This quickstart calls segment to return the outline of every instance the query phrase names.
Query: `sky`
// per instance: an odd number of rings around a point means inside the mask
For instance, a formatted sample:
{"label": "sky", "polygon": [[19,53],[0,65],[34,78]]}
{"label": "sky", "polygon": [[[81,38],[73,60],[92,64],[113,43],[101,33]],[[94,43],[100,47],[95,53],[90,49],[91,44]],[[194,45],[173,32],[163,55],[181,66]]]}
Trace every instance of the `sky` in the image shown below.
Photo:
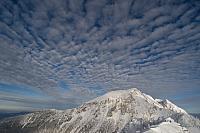
{"label": "sky", "polygon": [[200,113],[200,9],[200,1],[196,0],[0,0],[0,111],[29,111],[52,108],[61,109],[73,108],[89,100],[113,90],[136,88],[156,98],[166,99],[170,100],[187,111],[193,113]]}

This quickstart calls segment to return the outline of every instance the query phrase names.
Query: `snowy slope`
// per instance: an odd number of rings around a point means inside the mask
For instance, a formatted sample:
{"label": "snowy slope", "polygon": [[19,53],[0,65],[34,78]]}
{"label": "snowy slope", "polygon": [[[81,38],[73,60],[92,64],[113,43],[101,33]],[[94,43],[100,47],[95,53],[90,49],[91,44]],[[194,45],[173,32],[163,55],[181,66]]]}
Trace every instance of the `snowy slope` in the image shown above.
{"label": "snowy slope", "polygon": [[149,129],[151,130],[149,130],[144,133],[189,133],[188,129],[184,127],[181,127],[180,124],[179,124],[175,122],[163,122],[158,125],[154,126],[153,126]]}
{"label": "snowy slope", "polygon": [[[151,126],[156,125],[162,124],[166,119],[170,117],[185,127],[189,129],[195,130],[199,130],[200,124],[199,120],[195,119],[189,115],[183,110],[174,104],[167,100],[156,100],[150,96],[143,93],[137,89],[133,88],[134,89],[113,91],[106,94],[88,102],[84,104],[77,108],[65,110],[66,111],[52,110],[46,110],[33,113],[18,117],[13,118],[0,122],[0,131],[19,132],[55,133],[96,133],[100,132],[103,133],[122,132],[133,133],[137,131],[144,132],[150,129]],[[161,130],[167,126],[171,128],[171,124],[167,125],[161,126],[159,130]]]}
{"label": "snowy slope", "polygon": [[187,114],[187,112],[174,104],[168,100],[166,99],[167,100],[155,99],[158,103],[160,103],[163,107],[178,113],[182,113]]}

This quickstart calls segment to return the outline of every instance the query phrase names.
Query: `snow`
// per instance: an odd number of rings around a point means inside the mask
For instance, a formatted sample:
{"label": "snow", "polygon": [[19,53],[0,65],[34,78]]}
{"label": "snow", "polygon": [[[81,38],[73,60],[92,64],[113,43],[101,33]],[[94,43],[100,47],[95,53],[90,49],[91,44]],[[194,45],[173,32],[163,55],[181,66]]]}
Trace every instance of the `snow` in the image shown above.
{"label": "snow", "polygon": [[170,123],[175,121],[173,119],[169,117],[169,118],[166,119],[165,122],[170,122]]}
{"label": "snow", "polygon": [[172,109],[174,111],[178,113],[182,113],[186,114],[188,113],[184,110],[180,108],[174,104],[170,101],[166,99],[165,102],[166,102],[165,106],[166,105],[168,109]]}
{"label": "snow", "polygon": [[[152,125],[150,130],[145,132],[150,133],[165,133],[166,131],[174,133],[178,132],[182,133],[186,129],[180,126],[184,124],[188,129],[190,131],[197,133],[200,122],[195,119],[188,114],[183,110],[172,103],[168,100],[155,99],[149,95],[143,93],[135,88],[127,90],[119,90],[110,92],[86,103],[77,108],[72,109],[68,109],[64,111],[55,110],[55,109],[39,111],[34,113],[28,114],[20,118],[19,124],[25,131],[29,126],[40,125],[34,128],[38,131],[46,133],[46,132],[59,133],[69,132],[71,133],[88,132],[92,133],[97,132],[105,132],[109,133],[113,132],[132,131],[130,130],[138,131],[138,129],[142,131],[148,129]],[[181,114],[181,118],[179,120],[180,124],[175,122],[172,118],[177,114]],[[171,118],[167,117],[174,116]],[[54,125],[54,127],[51,126]]]}
{"label": "snow", "polygon": [[190,133],[200,133],[200,128],[194,127],[189,127],[188,129]]}
{"label": "snow", "polygon": [[[149,128],[151,129],[145,132],[146,133],[189,133],[188,129],[184,127],[181,127],[179,123],[174,122],[174,120],[170,118],[167,118],[166,122],[162,122],[162,123],[156,126]],[[168,120],[172,120],[171,122]]]}
{"label": "snow", "polygon": [[160,102],[164,101],[161,99],[155,99],[155,101]]}
{"label": "snow", "polygon": [[136,93],[134,94],[138,95],[142,93],[136,88],[130,88],[132,89],[124,90],[111,91],[102,96],[96,98],[92,100],[87,102],[88,103],[95,102],[104,101],[102,100],[107,100],[109,97],[110,100],[117,99],[124,97],[125,97],[129,94],[132,93]]}
{"label": "snow", "polygon": [[166,99],[165,100],[159,99],[155,99],[155,101],[162,105],[164,108],[171,110],[178,113],[187,114],[187,112],[179,107],[175,105],[175,104],[170,101]]}
{"label": "snow", "polygon": [[125,98],[131,95],[135,97],[140,97],[138,98],[146,99],[148,102],[153,104],[160,108],[163,108],[163,106],[159,104],[156,100],[149,95],[143,93],[136,88],[130,88],[132,89],[125,90],[121,90],[113,91],[109,92],[102,96],[96,98],[86,103],[97,102],[104,101],[110,99],[108,100],[112,100],[119,99],[121,103],[121,98]]}

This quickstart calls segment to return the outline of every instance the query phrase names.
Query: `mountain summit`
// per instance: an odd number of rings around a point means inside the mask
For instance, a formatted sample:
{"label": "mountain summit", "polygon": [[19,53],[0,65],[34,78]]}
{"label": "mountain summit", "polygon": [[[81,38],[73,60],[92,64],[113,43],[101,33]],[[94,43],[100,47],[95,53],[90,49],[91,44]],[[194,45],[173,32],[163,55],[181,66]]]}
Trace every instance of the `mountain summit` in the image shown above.
{"label": "mountain summit", "polygon": [[178,133],[185,133],[189,132],[194,133],[200,133],[200,121],[197,119],[191,116],[185,111],[174,104],[168,100],[155,99],[148,95],[143,93],[137,89],[133,88],[128,90],[121,90],[113,91],[109,92],[102,96],[96,98],[84,104],[77,108],[69,109],[62,111],[53,109],[49,110],[39,111],[25,115],[20,116],[6,119],[0,122],[0,132],[11,133],[11,132],[42,133],[137,133],[143,132],[150,133],[163,133],[167,132]]}

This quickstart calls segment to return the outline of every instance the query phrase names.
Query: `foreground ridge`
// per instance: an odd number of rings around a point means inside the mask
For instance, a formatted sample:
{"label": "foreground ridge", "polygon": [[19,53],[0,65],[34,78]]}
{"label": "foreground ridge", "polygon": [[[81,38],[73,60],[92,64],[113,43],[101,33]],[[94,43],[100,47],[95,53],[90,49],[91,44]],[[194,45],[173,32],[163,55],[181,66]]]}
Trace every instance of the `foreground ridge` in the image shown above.
{"label": "foreground ridge", "polygon": [[168,100],[155,99],[150,96],[142,92],[135,88],[131,88],[133,89],[112,91],[85,103],[78,108],[63,110],[65,111],[55,110],[48,110],[40,111],[16,117],[6,119],[0,122],[0,132],[7,132],[11,133],[18,132],[28,132],[33,133],[37,132],[42,133],[105,133],[114,133],[112,132],[120,133],[133,133],[137,132],[156,133],[170,131],[176,133],[196,132],[200,132],[200,121],[197,119],[191,116],[184,110],[174,104]]}

